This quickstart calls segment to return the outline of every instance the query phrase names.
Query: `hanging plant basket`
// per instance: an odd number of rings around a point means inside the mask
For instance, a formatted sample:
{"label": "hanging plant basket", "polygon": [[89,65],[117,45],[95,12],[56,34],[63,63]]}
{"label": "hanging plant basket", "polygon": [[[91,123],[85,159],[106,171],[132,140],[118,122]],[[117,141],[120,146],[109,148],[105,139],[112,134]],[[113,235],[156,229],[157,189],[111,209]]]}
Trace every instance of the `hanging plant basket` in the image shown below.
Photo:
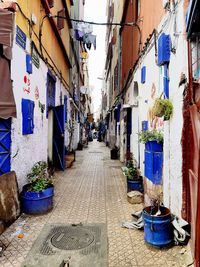
{"label": "hanging plant basket", "polygon": [[164,115],[164,120],[169,120],[173,112],[173,106],[171,100],[167,99],[165,99],[157,98],[154,103],[152,110],[153,114],[158,117],[163,117]]}

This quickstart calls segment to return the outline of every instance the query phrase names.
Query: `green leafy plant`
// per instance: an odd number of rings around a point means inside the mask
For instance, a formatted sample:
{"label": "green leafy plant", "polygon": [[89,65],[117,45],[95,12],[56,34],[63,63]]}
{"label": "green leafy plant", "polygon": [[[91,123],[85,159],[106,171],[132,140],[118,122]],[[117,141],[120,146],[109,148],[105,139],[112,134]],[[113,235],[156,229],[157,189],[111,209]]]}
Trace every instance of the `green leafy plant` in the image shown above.
{"label": "green leafy plant", "polygon": [[163,117],[164,115],[164,120],[169,120],[173,112],[173,105],[171,101],[172,100],[166,99],[157,98],[154,103],[152,110],[153,114],[158,117]]}
{"label": "green leafy plant", "polygon": [[126,179],[133,180],[139,180],[140,178],[140,173],[138,169],[133,162],[133,160],[129,160],[131,161],[128,161],[127,166],[123,168],[123,171],[125,175],[128,178]]}
{"label": "green leafy plant", "polygon": [[31,171],[27,176],[30,183],[30,185],[29,190],[38,192],[43,190],[53,185],[53,182],[51,177],[49,177],[47,170],[47,163],[44,161],[39,161],[32,167]]}
{"label": "green leafy plant", "polygon": [[139,135],[139,142],[144,143],[146,143],[150,141],[157,141],[159,143],[163,143],[163,133],[154,129],[153,130],[149,130],[140,132]]}

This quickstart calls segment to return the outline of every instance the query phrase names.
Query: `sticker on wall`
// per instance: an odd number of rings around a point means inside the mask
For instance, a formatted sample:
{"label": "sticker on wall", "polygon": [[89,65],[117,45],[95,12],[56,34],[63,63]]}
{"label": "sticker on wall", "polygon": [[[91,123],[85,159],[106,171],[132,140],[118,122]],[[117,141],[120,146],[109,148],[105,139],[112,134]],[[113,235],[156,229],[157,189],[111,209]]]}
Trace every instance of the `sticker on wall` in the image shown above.
{"label": "sticker on wall", "polygon": [[35,99],[38,100],[39,98],[39,90],[37,85],[35,88]]}
{"label": "sticker on wall", "polygon": [[28,94],[30,94],[30,90],[31,92],[30,87],[30,80],[28,76],[26,74],[24,77],[24,82],[23,91]]}
{"label": "sticker on wall", "polygon": [[18,27],[20,26],[16,26],[16,42],[19,46],[25,50],[26,50],[26,34]]}

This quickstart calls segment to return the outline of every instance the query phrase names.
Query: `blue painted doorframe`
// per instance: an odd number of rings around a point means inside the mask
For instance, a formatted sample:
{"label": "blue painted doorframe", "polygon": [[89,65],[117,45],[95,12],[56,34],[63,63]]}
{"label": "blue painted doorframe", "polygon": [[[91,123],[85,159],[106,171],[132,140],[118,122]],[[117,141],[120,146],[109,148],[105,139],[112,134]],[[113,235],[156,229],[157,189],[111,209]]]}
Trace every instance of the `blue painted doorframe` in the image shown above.
{"label": "blue painted doorframe", "polygon": [[131,142],[132,126],[132,110],[133,109],[129,108],[127,110],[127,156],[130,157],[131,146]]}
{"label": "blue painted doorframe", "polygon": [[11,167],[11,156],[10,158],[11,152],[11,118],[7,119],[4,119],[0,118],[0,175],[2,175],[10,171]]}
{"label": "blue painted doorframe", "polygon": [[62,105],[53,108],[53,163],[56,168],[63,170],[65,169],[65,162],[64,158],[65,152],[65,144],[64,140],[65,140],[64,136],[65,130],[65,110],[64,105]]}

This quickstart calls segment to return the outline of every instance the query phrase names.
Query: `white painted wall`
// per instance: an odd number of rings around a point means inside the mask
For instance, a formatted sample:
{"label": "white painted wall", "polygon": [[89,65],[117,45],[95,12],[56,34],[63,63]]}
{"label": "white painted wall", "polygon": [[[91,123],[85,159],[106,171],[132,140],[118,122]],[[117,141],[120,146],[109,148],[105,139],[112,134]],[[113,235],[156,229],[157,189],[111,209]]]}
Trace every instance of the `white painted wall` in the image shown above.
{"label": "white painted wall", "polygon": [[[170,99],[172,100],[174,108],[174,113],[170,121],[163,123],[162,119],[159,119],[156,124],[156,128],[164,130],[164,157],[163,180],[163,184],[164,204],[169,207],[174,214],[181,216],[182,200],[182,154],[181,139],[183,122],[182,111],[184,86],[179,87],[179,84],[181,73],[188,75],[187,70],[187,45],[185,32],[185,20],[183,10],[183,1],[181,1],[176,10],[175,14],[167,15],[169,17],[168,22],[163,24],[164,18],[159,28],[158,33],[160,29],[167,34],[170,34],[172,41],[172,45],[176,50],[175,54],[171,54],[171,58],[169,68],[170,86]],[[152,106],[155,98],[160,96],[163,89],[163,67],[156,66],[155,55],[155,50],[152,39],[152,43],[149,48],[140,61],[136,70],[131,84],[126,96],[126,101],[130,103],[134,100],[131,91],[134,85],[134,81],[137,81],[139,86],[139,130],[141,130],[141,124],[143,120],[149,120],[149,127],[152,122],[150,118],[149,110]],[[133,120],[132,144],[133,153],[137,156],[137,149],[135,145],[133,145],[136,138],[137,127],[135,127],[136,124]],[[140,158],[142,175],[144,173],[144,145],[140,144]],[[146,82],[141,85],[141,68],[146,65]],[[152,85],[155,84],[156,91],[154,96],[152,96]],[[133,119],[137,119],[133,109]],[[174,27],[176,21],[177,28]],[[178,29],[178,31],[173,31]]]}
{"label": "white painted wall", "polygon": [[[181,142],[183,122],[182,110],[183,104],[183,97],[184,85],[179,87],[179,84],[181,73],[185,73],[188,78],[188,68],[187,61],[188,55],[186,38],[185,31],[185,19],[183,11],[183,1],[181,1],[177,10],[177,15],[176,20],[177,24],[177,28],[179,31],[175,37],[172,36],[172,44],[176,49],[176,54],[172,54],[169,68],[170,84],[170,98],[172,99],[174,108],[174,113],[170,121],[165,123],[165,148],[166,152],[164,156],[165,163],[164,182],[164,200],[165,204],[171,208],[171,211],[181,217],[182,199],[182,151]],[[167,151],[167,145],[169,149],[169,154]]]}
{"label": "white painted wall", "polygon": [[[11,62],[11,78],[13,81],[13,88],[17,110],[17,118],[12,120],[12,131],[11,162],[11,169],[15,171],[16,173],[20,190],[27,181],[26,175],[28,174],[35,163],[42,160],[47,161],[48,143],[48,135],[51,135],[50,130],[48,133],[48,120],[46,117],[46,84],[48,68],[42,60],[40,60],[40,67],[38,70],[33,64],[33,73],[29,75],[26,71],[26,52],[14,42],[13,49],[13,58]],[[32,100],[35,102],[34,117],[34,134],[22,135],[22,121],[21,104],[22,98]],[[68,109],[70,113],[69,97],[68,93],[57,76],[56,87],[56,105],[64,104],[64,95],[68,95]],[[30,94],[23,90],[29,87],[24,84],[24,76],[27,76],[30,80]],[[45,111],[42,113],[38,102],[45,104]],[[68,144],[69,134],[68,136],[68,131],[65,131],[65,143]],[[39,99],[36,99],[35,92],[36,86],[39,91]],[[62,91],[62,101],[60,97]],[[26,43],[29,43],[28,39]]]}
{"label": "white painted wall", "polygon": [[[33,64],[33,74],[30,75],[26,73],[26,54],[24,50],[14,43],[13,50],[13,59],[11,63],[11,78],[13,81],[13,88],[17,109],[17,118],[12,120],[12,132],[11,169],[16,172],[20,190],[22,186],[27,182],[26,177],[27,173],[29,173],[31,168],[37,161],[42,160],[47,161],[47,143],[48,125],[46,117],[46,108],[44,114],[41,113],[39,106],[39,101],[46,106],[46,82],[47,68],[44,63],[40,60],[40,69],[37,69]],[[22,121],[21,104],[22,98],[31,100],[35,101],[34,118],[34,134],[26,135],[22,135]],[[24,83],[24,78],[25,74],[30,80],[30,94],[29,94],[23,90],[28,87]],[[35,89],[37,85],[39,92],[39,98],[37,101],[35,98]]]}

